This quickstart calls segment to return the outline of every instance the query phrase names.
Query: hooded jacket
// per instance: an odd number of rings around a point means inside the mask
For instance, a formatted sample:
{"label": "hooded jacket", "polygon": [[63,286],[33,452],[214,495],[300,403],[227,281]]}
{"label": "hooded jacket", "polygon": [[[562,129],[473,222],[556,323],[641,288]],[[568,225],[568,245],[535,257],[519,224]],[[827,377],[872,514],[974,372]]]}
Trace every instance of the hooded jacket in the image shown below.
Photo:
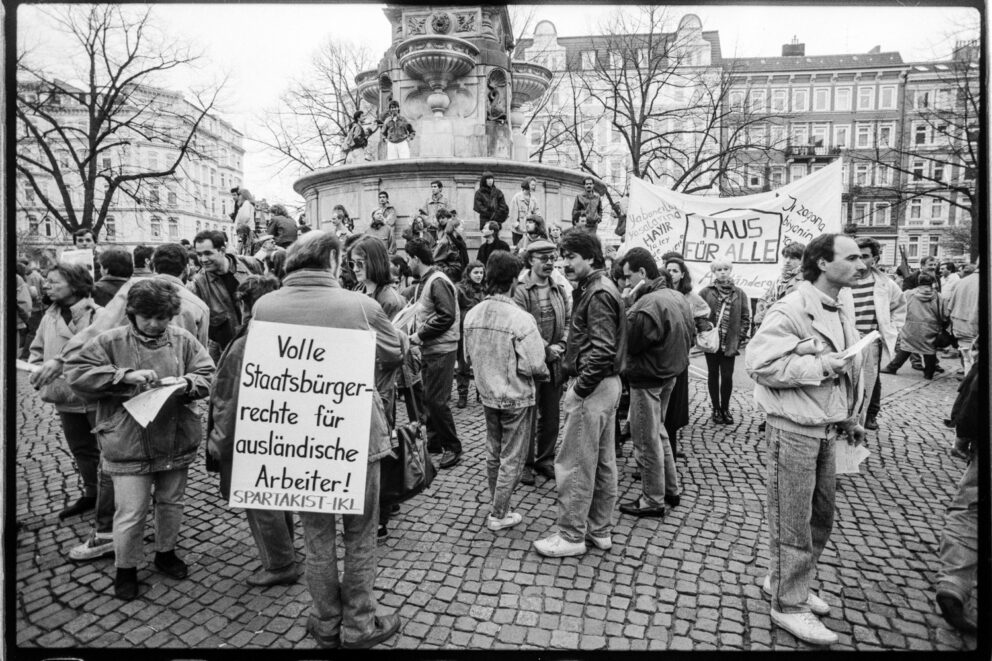
{"label": "hooded jacket", "polygon": [[647,283],[638,294],[638,298],[627,312],[628,356],[625,374],[632,388],[651,388],[661,386],[665,380],[678,376],[688,367],[690,351],[694,342],[695,326],[691,310],[685,296],[666,286],[664,278],[660,277]]}
{"label": "hooded jacket", "polygon": [[493,177],[492,173],[487,171],[481,176],[479,187],[475,194],[473,208],[480,218],[480,226],[491,220],[501,224],[507,219],[509,211],[503,192],[495,184],[495,178],[492,188],[486,185],[486,180]]}
{"label": "hooded jacket", "polygon": [[905,351],[929,355],[936,354],[935,341],[937,336],[946,323],[947,317],[944,302],[939,293],[929,286],[920,286],[904,293],[906,304],[906,321],[899,335],[899,348]]}

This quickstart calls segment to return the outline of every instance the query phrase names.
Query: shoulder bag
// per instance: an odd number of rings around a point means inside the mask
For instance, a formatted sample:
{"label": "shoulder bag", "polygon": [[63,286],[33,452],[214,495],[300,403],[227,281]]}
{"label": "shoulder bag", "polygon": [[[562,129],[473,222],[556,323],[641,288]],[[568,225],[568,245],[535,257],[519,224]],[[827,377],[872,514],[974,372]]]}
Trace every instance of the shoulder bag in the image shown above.
{"label": "shoulder bag", "polygon": [[708,330],[697,333],[697,347],[702,351],[706,353],[714,353],[718,351],[720,347],[719,329],[726,306],[726,301],[722,306],[714,327]]}

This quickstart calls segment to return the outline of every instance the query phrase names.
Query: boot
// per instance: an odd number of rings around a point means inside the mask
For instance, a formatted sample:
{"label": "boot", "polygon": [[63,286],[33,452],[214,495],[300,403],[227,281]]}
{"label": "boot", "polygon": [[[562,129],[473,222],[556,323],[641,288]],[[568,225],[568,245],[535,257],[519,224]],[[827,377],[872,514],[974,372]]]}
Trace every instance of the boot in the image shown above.
{"label": "boot", "polygon": [[138,594],[137,568],[118,568],[116,572],[114,587],[115,596],[119,599],[126,601],[130,601],[136,598]]}
{"label": "boot", "polygon": [[723,424],[734,424],[735,420],[727,408],[722,410]]}
{"label": "boot", "polygon": [[711,417],[712,421],[718,424],[723,424],[724,422],[723,413],[721,409],[717,407],[713,407],[713,412]]}

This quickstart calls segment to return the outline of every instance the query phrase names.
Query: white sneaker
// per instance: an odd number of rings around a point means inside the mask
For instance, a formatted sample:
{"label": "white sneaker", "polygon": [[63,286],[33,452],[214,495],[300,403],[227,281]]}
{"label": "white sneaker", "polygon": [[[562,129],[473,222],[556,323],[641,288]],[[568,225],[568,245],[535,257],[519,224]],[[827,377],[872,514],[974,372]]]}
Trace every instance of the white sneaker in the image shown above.
{"label": "white sneaker", "polygon": [[86,561],[109,555],[113,555],[114,551],[112,533],[100,533],[92,532],[85,542],[72,548],[69,552],[69,558],[74,561]]}
{"label": "white sneaker", "polygon": [[838,635],[823,625],[817,616],[810,612],[788,613],[781,613],[773,609],[771,609],[771,618],[774,623],[788,631],[801,640],[816,645],[828,645],[838,642]]}
{"label": "white sneaker", "polygon": [[596,537],[592,535],[588,534],[584,537],[587,543],[601,550],[610,550],[612,547],[612,541],[611,536]]}
{"label": "white sneaker", "polygon": [[558,532],[546,538],[538,540],[532,543],[536,551],[543,556],[554,557],[580,556],[586,552],[587,548],[584,542],[570,542],[564,539]]}
{"label": "white sneaker", "polygon": [[[815,615],[820,616],[827,616],[830,612],[830,605],[824,600],[810,590],[807,597],[806,604]],[[770,575],[766,575],[762,587],[762,589],[766,596],[771,597],[772,595],[770,579]]]}
{"label": "white sneaker", "polygon": [[514,526],[518,524],[522,521],[522,515],[515,512],[509,512],[504,518],[496,518],[491,515],[487,516],[487,528],[493,531],[496,531]]}

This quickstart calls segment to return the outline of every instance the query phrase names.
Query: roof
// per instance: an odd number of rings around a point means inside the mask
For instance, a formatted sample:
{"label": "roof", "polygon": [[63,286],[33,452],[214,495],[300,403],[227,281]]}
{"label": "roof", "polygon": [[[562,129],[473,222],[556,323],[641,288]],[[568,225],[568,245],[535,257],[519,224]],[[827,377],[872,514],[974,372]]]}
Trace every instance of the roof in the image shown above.
{"label": "roof", "polygon": [[827,55],[760,57],[728,59],[725,63],[727,69],[743,73],[751,72],[794,71],[811,71],[845,69],[860,69],[882,67],[900,67],[904,66],[900,52],[891,52]]}
{"label": "roof", "polygon": [[[672,39],[676,33],[668,33],[652,35],[646,33],[627,35],[588,35],[564,37],[558,35],[557,40],[558,46],[566,49],[566,61],[570,67],[578,68],[579,53],[585,51],[596,50],[602,59],[611,49],[611,43],[618,41],[622,44],[628,43],[632,45],[641,40],[656,39]],[[719,66],[722,57],[718,30],[701,31],[701,38],[710,43],[711,61],[711,66]],[[534,53],[527,54],[526,50],[534,45],[534,38],[526,38],[518,41],[514,57],[522,59]]]}

